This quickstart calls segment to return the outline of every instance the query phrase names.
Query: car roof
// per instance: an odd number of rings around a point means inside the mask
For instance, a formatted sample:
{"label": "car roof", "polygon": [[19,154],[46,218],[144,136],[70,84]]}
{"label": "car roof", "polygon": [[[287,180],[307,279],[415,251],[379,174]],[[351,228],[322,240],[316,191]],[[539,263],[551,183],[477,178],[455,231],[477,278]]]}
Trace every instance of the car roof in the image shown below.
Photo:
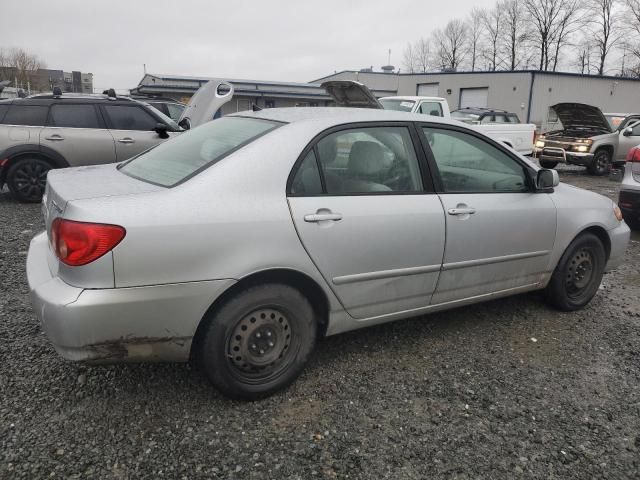
{"label": "car roof", "polygon": [[485,107],[465,107],[453,111],[458,112],[477,113],[481,114],[486,113],[508,113],[506,114],[512,113],[505,110]]}
{"label": "car roof", "polygon": [[76,94],[69,93],[59,96],[55,96],[52,94],[38,94],[23,98],[15,98],[1,101],[3,104],[28,105],[49,105],[55,102],[94,103],[144,103],[129,97],[117,96],[116,98],[101,94]]}
{"label": "car roof", "polygon": [[257,111],[245,111],[232,114],[234,116],[250,117],[289,123],[312,123],[328,128],[334,125],[363,122],[386,122],[390,121],[403,122],[431,122],[455,125],[461,125],[459,121],[445,119],[437,116],[429,116],[424,114],[380,109],[340,107],[286,107],[284,108],[274,108]]}

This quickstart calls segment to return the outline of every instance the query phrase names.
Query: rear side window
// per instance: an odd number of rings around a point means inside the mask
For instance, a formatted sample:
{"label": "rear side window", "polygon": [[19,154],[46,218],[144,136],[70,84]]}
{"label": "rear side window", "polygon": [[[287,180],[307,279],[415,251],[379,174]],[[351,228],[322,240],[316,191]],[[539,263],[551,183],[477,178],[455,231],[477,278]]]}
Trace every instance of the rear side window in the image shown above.
{"label": "rear side window", "polygon": [[226,117],[206,123],[159,145],[146,153],[131,160],[121,166],[121,171],[130,176],[162,186],[171,187],[187,179],[219,161],[226,156],[251,142],[257,138],[278,127],[281,123],[261,119],[234,117]]}
{"label": "rear side window", "polygon": [[5,116],[3,123],[9,125],[40,126],[44,126],[46,119],[48,107],[44,106],[28,105],[19,105],[13,104],[9,109]]}
{"label": "rear side window", "polygon": [[51,126],[59,127],[82,128],[101,128],[95,107],[91,105],[56,104],[51,107],[50,118],[50,122]]}
{"label": "rear side window", "polygon": [[9,107],[9,105],[4,105],[0,104],[0,124],[3,123],[3,119]]}
{"label": "rear side window", "polygon": [[436,116],[441,117],[443,116],[442,107],[440,103],[436,102],[423,102],[420,106],[420,113],[428,115]]}
{"label": "rear side window", "polygon": [[153,130],[159,121],[142,108],[134,105],[130,106],[126,105],[105,105],[104,108],[110,121],[112,129],[119,130],[133,130],[148,131]]}

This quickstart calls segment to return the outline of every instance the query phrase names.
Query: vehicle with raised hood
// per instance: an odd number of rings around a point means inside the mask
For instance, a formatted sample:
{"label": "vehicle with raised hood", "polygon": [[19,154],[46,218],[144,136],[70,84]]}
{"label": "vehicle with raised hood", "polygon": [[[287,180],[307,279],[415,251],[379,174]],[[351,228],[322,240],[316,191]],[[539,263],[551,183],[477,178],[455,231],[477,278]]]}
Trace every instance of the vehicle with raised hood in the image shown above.
{"label": "vehicle with raised hood", "polygon": [[560,163],[584,166],[591,175],[604,175],[609,173],[616,157],[619,141],[619,134],[611,125],[600,109],[594,106],[578,103],[560,103],[550,107],[561,124],[562,128],[552,130],[542,134],[535,140],[534,157],[538,159],[541,165],[546,168],[553,168]]}

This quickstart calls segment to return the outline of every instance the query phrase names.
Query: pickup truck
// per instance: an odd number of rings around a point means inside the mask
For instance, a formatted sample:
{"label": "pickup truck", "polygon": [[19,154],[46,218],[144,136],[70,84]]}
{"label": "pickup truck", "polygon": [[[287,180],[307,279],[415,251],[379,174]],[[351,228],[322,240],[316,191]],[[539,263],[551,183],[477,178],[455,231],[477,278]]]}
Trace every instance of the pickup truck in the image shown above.
{"label": "pickup truck", "polygon": [[[359,82],[348,80],[335,80],[325,82],[320,85],[335,99],[337,106],[344,106],[374,108],[403,111],[453,119],[446,99],[438,97],[412,96],[401,96],[383,97],[378,100],[365,85]],[[480,124],[473,126],[479,131],[490,137],[507,145],[523,155],[530,155],[533,150],[535,124]]]}

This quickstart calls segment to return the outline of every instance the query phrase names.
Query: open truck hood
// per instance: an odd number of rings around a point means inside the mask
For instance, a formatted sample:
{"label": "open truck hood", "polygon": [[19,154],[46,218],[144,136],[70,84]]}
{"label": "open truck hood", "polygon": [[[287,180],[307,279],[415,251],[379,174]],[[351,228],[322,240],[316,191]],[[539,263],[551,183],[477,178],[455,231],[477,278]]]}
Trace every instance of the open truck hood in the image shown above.
{"label": "open truck hood", "polygon": [[382,109],[383,107],[371,91],[362,83],[350,80],[334,80],[323,82],[321,85],[334,100],[339,107],[348,107],[367,108]]}
{"label": "open truck hood", "polygon": [[219,109],[233,97],[234,91],[234,87],[227,81],[220,79],[212,79],[197,90],[182,113],[178,123],[182,128],[187,129],[194,128],[204,123],[214,119],[214,116]]}
{"label": "open truck hood", "polygon": [[607,134],[612,132],[610,125],[604,115],[599,108],[589,105],[578,103],[560,103],[549,107],[554,110],[561,122],[565,130],[582,129],[595,129]]}

